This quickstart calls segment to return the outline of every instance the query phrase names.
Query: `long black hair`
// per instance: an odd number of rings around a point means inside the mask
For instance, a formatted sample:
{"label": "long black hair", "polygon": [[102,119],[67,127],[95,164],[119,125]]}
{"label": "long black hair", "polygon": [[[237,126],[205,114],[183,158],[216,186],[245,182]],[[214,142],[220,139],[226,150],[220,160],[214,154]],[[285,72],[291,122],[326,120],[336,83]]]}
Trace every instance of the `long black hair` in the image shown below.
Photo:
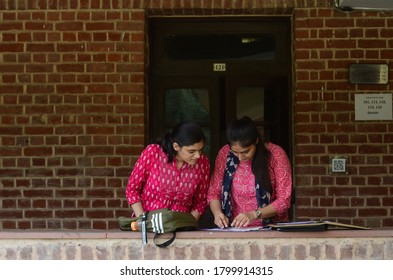
{"label": "long black hair", "polygon": [[156,141],[167,155],[168,157],[168,163],[172,162],[176,156],[177,153],[173,147],[173,144],[176,142],[180,147],[194,145],[192,144],[198,143],[205,140],[205,136],[203,131],[201,127],[197,123],[191,122],[182,122],[177,125],[170,131],[166,132],[161,138]]}
{"label": "long black hair", "polygon": [[269,163],[270,153],[265,146],[265,142],[262,136],[255,123],[248,117],[246,116],[239,119],[233,121],[229,126],[227,130],[227,141],[230,146],[236,143],[244,148],[252,145],[256,145],[256,151],[253,157],[252,162],[252,171],[259,184],[263,187],[266,191],[271,192],[271,182],[269,174]]}

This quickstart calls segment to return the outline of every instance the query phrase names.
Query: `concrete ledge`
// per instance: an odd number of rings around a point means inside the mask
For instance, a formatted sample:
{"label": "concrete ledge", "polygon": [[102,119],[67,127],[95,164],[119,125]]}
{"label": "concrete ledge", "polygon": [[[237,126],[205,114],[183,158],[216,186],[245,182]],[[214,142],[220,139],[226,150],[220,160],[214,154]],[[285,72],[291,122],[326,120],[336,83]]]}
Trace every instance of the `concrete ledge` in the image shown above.
{"label": "concrete ledge", "polygon": [[[237,232],[202,231],[197,231],[177,232],[177,239],[212,239],[221,238],[225,239],[230,238],[240,239],[247,238],[323,238],[358,238],[362,237],[367,238],[374,238],[389,237],[393,238],[393,229],[380,229],[376,230],[330,230],[318,232],[293,232],[265,231]],[[139,240],[141,236],[140,232],[124,231],[115,230],[111,231],[0,231],[0,240],[5,239],[135,239]],[[155,234],[149,233],[149,238],[152,238]],[[163,235],[164,237],[169,235]]]}
{"label": "concrete ledge", "polygon": [[[62,260],[84,259],[89,260],[157,260],[161,259],[196,260],[214,259],[218,260],[235,259],[261,259],[278,260],[301,259],[321,260],[330,259],[334,260],[347,259],[393,259],[393,230],[388,229],[384,230],[332,230],[321,232],[283,232],[271,231],[249,232],[211,232],[205,231],[179,232],[175,241],[168,247],[163,249],[154,245],[152,238],[154,234],[150,234],[147,246],[142,244],[139,232],[105,231],[0,231],[0,259],[9,260],[27,259],[32,260],[47,260],[51,259]],[[164,234],[163,238],[169,237]]]}

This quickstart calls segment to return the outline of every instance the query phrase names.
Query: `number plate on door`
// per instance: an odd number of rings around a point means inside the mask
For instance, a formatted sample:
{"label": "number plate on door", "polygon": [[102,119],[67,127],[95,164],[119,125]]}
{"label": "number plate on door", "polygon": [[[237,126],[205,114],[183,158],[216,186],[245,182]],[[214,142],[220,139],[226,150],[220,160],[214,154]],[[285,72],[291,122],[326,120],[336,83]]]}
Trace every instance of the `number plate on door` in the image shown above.
{"label": "number plate on door", "polygon": [[226,71],[226,64],[224,63],[214,63],[213,66],[213,71]]}

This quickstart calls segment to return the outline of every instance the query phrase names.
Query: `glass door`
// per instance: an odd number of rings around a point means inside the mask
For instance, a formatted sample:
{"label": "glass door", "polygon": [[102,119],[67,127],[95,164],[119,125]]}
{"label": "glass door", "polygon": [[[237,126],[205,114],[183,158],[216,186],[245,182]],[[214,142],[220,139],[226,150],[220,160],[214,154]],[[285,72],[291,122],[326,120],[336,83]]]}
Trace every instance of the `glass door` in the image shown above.
{"label": "glass door", "polygon": [[[232,120],[246,115],[252,118],[260,128],[266,138],[284,148],[291,159],[291,72],[291,26],[289,17],[216,17],[206,17],[202,18],[182,17],[158,18],[149,19],[149,68],[147,110],[147,123],[150,139],[160,136],[180,121],[190,120],[198,122],[204,129],[207,139],[205,151],[209,158],[213,169],[217,152],[226,142],[226,128]],[[213,227],[211,214],[209,208],[200,223],[201,227]]]}
{"label": "glass door", "polygon": [[227,78],[226,86],[228,98],[226,114],[229,121],[235,118],[239,118],[244,116],[248,116],[255,121],[264,136],[264,138],[283,147],[286,152],[291,156],[291,136],[290,132],[291,124],[291,109],[289,99],[289,86],[287,77],[264,75],[252,75],[240,76],[231,76]]}

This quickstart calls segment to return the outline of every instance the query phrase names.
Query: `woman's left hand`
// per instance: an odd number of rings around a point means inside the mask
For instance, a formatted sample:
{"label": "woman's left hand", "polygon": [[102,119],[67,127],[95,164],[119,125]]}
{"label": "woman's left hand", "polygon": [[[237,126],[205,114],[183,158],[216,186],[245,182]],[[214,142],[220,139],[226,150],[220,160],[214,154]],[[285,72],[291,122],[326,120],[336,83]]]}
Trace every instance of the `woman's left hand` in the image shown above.
{"label": "woman's left hand", "polygon": [[200,221],[199,220],[201,216],[200,213],[194,210],[193,209],[190,213],[192,214],[190,215],[193,215],[196,220],[196,221]]}
{"label": "woman's left hand", "polygon": [[254,211],[251,212],[241,213],[233,219],[232,223],[231,224],[232,227],[245,227],[249,225],[250,223],[256,219],[256,212]]}

